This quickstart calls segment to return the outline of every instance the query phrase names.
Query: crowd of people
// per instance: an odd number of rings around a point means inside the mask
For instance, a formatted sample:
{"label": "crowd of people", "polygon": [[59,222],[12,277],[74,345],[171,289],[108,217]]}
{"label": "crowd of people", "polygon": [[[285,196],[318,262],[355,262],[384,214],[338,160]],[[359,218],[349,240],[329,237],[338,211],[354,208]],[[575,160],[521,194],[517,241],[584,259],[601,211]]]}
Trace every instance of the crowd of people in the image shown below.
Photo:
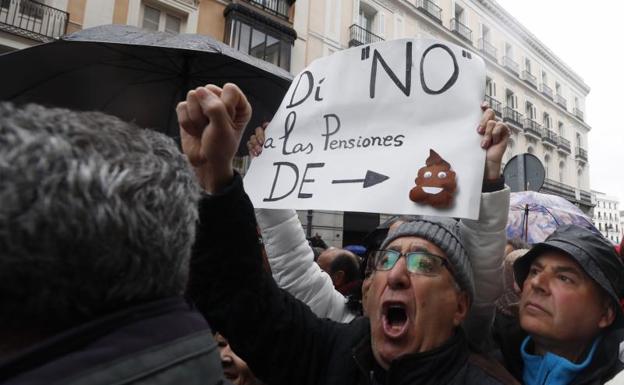
{"label": "crowd of people", "polygon": [[[220,86],[210,85],[191,90],[177,107],[182,153],[171,138],[97,112],[78,112],[32,105],[0,104],[0,288],[3,310],[0,314],[0,383],[7,384],[420,384],[624,384],[624,378],[624,263],[609,241],[585,228],[563,224],[542,243],[528,245],[505,237],[510,192],[500,171],[510,131],[486,104],[476,133],[486,154],[479,219],[472,220],[425,216],[393,217],[366,238],[364,256],[345,249],[312,247],[294,210],[254,209],[231,162],[251,116],[251,106],[236,84]],[[248,142],[249,154],[261,157],[264,126]]]}

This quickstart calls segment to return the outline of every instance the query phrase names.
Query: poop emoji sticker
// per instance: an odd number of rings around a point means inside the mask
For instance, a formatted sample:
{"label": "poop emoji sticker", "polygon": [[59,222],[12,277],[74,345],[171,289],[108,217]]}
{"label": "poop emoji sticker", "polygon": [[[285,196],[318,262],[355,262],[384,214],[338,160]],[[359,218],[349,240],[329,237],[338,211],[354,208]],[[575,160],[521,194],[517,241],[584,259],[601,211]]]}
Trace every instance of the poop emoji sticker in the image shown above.
{"label": "poop emoji sticker", "polygon": [[452,206],[457,186],[455,172],[451,170],[451,165],[432,149],[430,149],[430,154],[426,161],[426,166],[419,169],[417,177],[415,180],[416,186],[412,188],[409,194],[409,198],[414,202],[432,206],[436,208],[448,208]]}

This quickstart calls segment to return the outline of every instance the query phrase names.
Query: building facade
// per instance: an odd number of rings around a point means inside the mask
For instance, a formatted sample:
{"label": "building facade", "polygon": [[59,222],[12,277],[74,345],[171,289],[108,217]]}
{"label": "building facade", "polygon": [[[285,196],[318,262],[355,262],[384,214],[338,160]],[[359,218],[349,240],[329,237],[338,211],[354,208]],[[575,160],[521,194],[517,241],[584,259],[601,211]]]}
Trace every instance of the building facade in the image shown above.
{"label": "building facade", "polygon": [[63,35],[83,29],[106,24],[122,24],[135,26],[150,30],[171,33],[195,33],[208,35],[225,42],[250,55],[262,59],[289,70],[291,61],[291,52],[296,35],[292,25],[294,0],[90,0],[0,0],[0,53],[50,41]]}
{"label": "building facade", "polygon": [[[545,167],[546,179],[541,191],[563,196],[588,213],[593,206],[590,193],[587,139],[590,127],[585,121],[585,101],[589,88],[577,74],[493,0],[298,0],[208,0],[5,0],[0,0],[0,52],[22,48],[52,40],[64,34],[103,24],[126,24],[171,33],[196,33],[209,35],[251,55],[273,63],[296,74],[317,58],[354,46],[403,37],[432,37],[452,42],[481,55],[485,59],[487,76],[485,98],[496,112],[513,130],[505,163],[515,154],[527,152],[536,155]],[[355,242],[386,217],[381,214],[343,213],[316,211],[302,211],[299,217],[310,235],[319,233],[327,243],[337,246]],[[237,158],[237,166],[244,171],[249,160]]]}
{"label": "building facade", "polygon": [[624,231],[622,228],[622,220],[619,202],[617,198],[597,191],[593,191],[596,197],[596,205],[594,209],[594,213],[593,220],[596,227],[606,238],[615,243],[619,243],[624,235]]}
{"label": "building facade", "polygon": [[[293,74],[301,70],[313,60],[345,48],[392,39],[408,37],[436,38],[454,43],[481,55],[485,59],[487,75],[485,97],[498,116],[513,129],[505,162],[518,153],[531,153],[539,158],[545,169],[546,179],[541,191],[562,196],[589,214],[593,205],[591,200],[587,151],[587,137],[591,128],[585,121],[585,99],[590,90],[583,80],[530,32],[493,0],[298,0],[293,24],[298,36],[293,53],[292,68]],[[300,218],[305,225],[312,216],[313,232],[318,232],[335,244],[350,243],[346,233],[352,231],[337,219],[333,219],[329,213],[322,212],[318,221],[316,215],[301,213]],[[343,216],[343,222],[354,222],[352,218],[356,213],[338,214]]]}

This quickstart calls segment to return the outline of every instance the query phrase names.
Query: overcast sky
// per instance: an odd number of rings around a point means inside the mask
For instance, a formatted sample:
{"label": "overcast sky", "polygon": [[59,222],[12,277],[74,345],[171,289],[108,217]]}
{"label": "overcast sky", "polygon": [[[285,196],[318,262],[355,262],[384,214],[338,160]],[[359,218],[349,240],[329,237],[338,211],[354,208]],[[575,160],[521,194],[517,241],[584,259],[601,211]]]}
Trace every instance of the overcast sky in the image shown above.
{"label": "overcast sky", "polygon": [[590,171],[590,188],[617,197],[620,201],[620,209],[624,209],[624,136],[624,77],[621,72],[624,68],[624,55],[622,45],[624,26],[624,2],[601,0],[594,1],[536,0],[496,0],[501,5],[536,36],[580,76],[592,88],[586,100],[585,120],[592,128],[589,134],[588,152]]}

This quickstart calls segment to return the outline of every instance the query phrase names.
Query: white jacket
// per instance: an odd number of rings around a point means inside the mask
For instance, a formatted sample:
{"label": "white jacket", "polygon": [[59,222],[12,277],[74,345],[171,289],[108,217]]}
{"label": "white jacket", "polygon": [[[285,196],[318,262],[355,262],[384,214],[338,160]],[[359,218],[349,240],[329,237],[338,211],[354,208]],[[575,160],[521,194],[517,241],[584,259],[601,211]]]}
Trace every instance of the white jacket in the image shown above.
{"label": "white jacket", "polygon": [[[341,322],[349,322],[357,316],[346,307],[346,298],[334,288],[330,277],[313,261],[313,252],[306,239],[305,234],[296,212],[292,210],[280,210],[256,209],[256,216],[262,235],[273,277],[278,286],[308,305],[317,316]],[[464,324],[471,341],[484,341],[489,332],[495,311],[494,301],[502,294],[502,264],[504,248],[506,243],[505,229],[509,207],[509,197],[510,191],[508,187],[499,191],[481,194],[481,207],[479,220],[460,220],[460,230],[465,249],[471,261],[475,285],[475,296],[470,315]]]}

